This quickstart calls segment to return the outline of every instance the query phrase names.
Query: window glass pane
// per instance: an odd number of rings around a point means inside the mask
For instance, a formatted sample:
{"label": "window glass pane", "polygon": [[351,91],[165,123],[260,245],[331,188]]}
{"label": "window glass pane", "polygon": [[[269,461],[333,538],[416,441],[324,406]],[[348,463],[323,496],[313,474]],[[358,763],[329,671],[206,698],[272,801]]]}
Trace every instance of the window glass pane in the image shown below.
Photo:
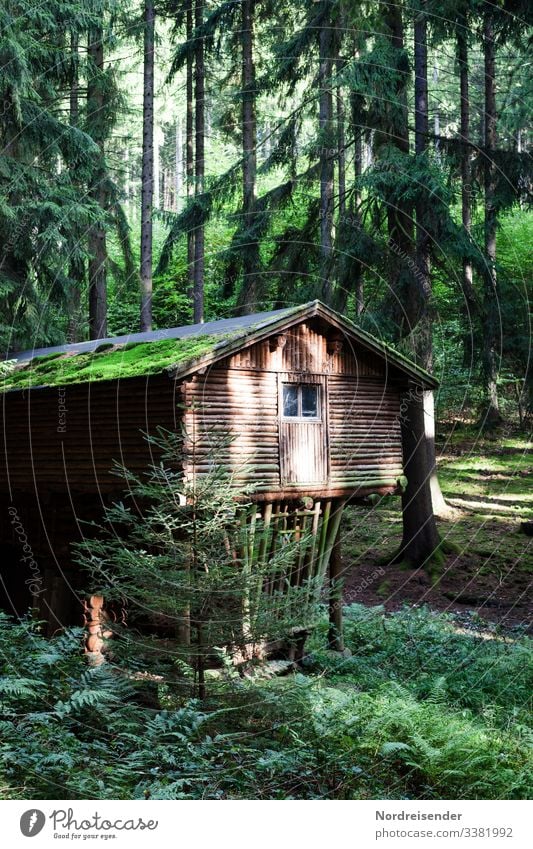
{"label": "window glass pane", "polygon": [[298,386],[285,384],[283,387],[283,417],[298,417]]}
{"label": "window glass pane", "polygon": [[302,395],[302,417],[309,417],[318,418],[319,413],[318,404],[318,387],[315,385],[302,385],[301,389]]}

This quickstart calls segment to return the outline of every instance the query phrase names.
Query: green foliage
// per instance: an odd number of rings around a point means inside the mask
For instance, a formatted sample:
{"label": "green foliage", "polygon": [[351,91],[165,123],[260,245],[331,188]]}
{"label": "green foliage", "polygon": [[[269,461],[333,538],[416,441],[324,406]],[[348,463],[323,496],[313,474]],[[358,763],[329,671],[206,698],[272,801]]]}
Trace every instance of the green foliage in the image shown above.
{"label": "green foliage", "polygon": [[384,616],[382,609],[348,608],[347,637],[354,656],[346,660],[315,651],[307,660],[307,673],[265,682],[235,678],[201,707],[191,700],[159,711],[141,706],[142,684],[139,677],[109,663],[89,669],[80,651],[81,633],[76,631],[45,640],[30,623],[16,624],[0,615],[0,656],[2,660],[0,771],[4,798],[308,799],[400,798],[528,798],[532,776],[528,703],[531,696],[531,645],[526,639],[504,643],[480,641],[476,635],[456,632],[453,620],[423,610]]}
{"label": "green foliage", "polygon": [[[443,702],[468,709],[478,716],[490,715],[492,722],[506,728],[510,714],[516,722],[527,724],[532,706],[533,666],[530,639],[507,640],[496,635],[492,640],[483,639],[474,632],[470,634],[459,631],[453,618],[433,613],[427,609],[404,610],[387,617],[384,610],[354,605],[346,608],[345,627],[346,644],[352,650],[352,657],[339,663],[341,674],[355,674],[361,689],[376,689],[388,682],[399,682],[417,700],[435,700],[438,691]],[[510,692],[509,681],[513,684]]]}

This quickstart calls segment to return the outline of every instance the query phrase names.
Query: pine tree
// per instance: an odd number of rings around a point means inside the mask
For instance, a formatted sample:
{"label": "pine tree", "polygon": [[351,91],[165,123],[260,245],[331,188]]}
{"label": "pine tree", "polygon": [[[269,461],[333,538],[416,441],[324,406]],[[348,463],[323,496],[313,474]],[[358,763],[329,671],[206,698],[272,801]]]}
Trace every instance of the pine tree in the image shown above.
{"label": "pine tree", "polygon": [[331,258],[333,247],[333,201],[334,195],[333,116],[333,94],[332,87],[334,40],[333,36],[334,32],[331,17],[331,3],[324,2],[325,9],[320,21],[318,34],[319,52],[318,60],[319,64],[318,78],[319,94],[319,133],[318,137],[320,168],[320,238],[322,299],[328,304],[332,301]]}
{"label": "pine tree", "polygon": [[[459,16],[456,27],[457,49],[457,59],[459,67],[460,81],[460,126],[461,158],[461,200],[462,222],[467,239],[471,239],[472,215],[472,182],[470,136],[469,62],[468,53],[468,19],[466,14]],[[473,283],[473,269],[472,262],[469,256],[465,256],[462,261],[462,288],[464,300],[464,310],[467,327],[463,337],[464,341],[464,362],[468,367],[472,367],[473,357],[473,337],[474,329],[473,324],[478,312],[478,305]]]}
{"label": "pine tree", "polygon": [[496,262],[496,233],[497,225],[496,202],[496,180],[497,166],[494,158],[497,141],[495,34],[491,11],[486,9],[483,30],[484,75],[485,87],[485,131],[484,200],[484,219],[486,266],[484,276],[483,351],[484,378],[487,396],[487,409],[485,415],[485,424],[491,428],[501,422],[497,384],[499,369],[499,313]]}
{"label": "pine tree", "polygon": [[[194,57],[195,61],[194,80],[195,114],[195,192],[197,197],[201,196],[204,190],[205,162],[205,59],[204,40],[201,31],[204,19],[204,0],[195,0],[194,18],[195,30],[195,44]],[[204,223],[200,222],[195,230],[194,239],[194,268],[193,307],[194,323],[201,323],[204,319],[204,281],[205,259],[205,234]]]}
{"label": "pine tree", "polygon": [[143,115],[142,183],[141,192],[141,240],[140,263],[141,297],[140,330],[145,331],[152,329],[152,215],[154,176],[154,60],[155,14],[153,0],[145,0],[144,9],[144,50]]}
{"label": "pine tree", "polygon": [[91,227],[88,234],[89,263],[88,268],[89,303],[89,334],[91,339],[103,338],[107,336],[107,243],[105,221],[105,211],[108,203],[107,186],[107,176],[105,162],[105,142],[108,133],[105,120],[106,76],[104,66],[104,9],[102,5],[98,11],[101,17],[88,31],[88,55],[89,59],[87,89],[87,130],[98,146],[99,151],[90,182],[89,195],[100,208],[100,217]]}
{"label": "pine tree", "polygon": [[[69,264],[69,275],[71,282],[68,295],[67,311],[68,315],[68,323],[67,338],[70,343],[80,341],[82,317],[81,308],[82,289],[85,281],[85,264],[79,255],[73,255]],[[69,97],[69,122],[72,127],[79,127],[79,114],[80,110],[79,95],[79,66],[80,62],[79,49],[79,33],[74,28],[70,34],[71,57],[71,77]]]}
{"label": "pine tree", "polygon": [[[242,62],[241,85],[242,107],[241,124],[242,128],[243,194],[242,208],[243,216],[242,228],[246,231],[253,231],[256,199],[257,142],[255,106],[256,92],[256,80],[254,50],[254,22],[255,0],[241,0],[241,42]],[[243,250],[243,281],[237,305],[242,314],[257,312],[259,306],[261,281],[259,269],[260,261],[259,244],[252,234],[250,240]]]}
{"label": "pine tree", "polygon": [[[149,662],[151,674],[163,673],[171,691],[190,689],[191,678],[196,696],[206,697],[205,669],[209,666],[231,664],[231,657],[251,657],[264,641],[288,639],[296,627],[305,628],[316,616],[323,575],[313,575],[298,582],[289,580],[311,542],[309,534],[303,533],[296,539],[277,545],[273,527],[264,523],[250,499],[251,494],[219,461],[229,442],[226,436],[213,437],[209,473],[184,480],[182,465],[183,436],[166,432],[149,439],[159,458],[140,477],[122,468],[116,470],[128,483],[128,500],[114,503],[104,510],[105,521],[92,527],[91,537],[75,547],[79,563],[90,573],[91,592],[127,607],[128,629],[108,624],[121,639],[109,642],[108,651],[116,657],[125,656],[140,670]],[[187,436],[188,450],[195,451],[193,434]],[[144,629],[145,635],[136,636],[136,628]]]}
{"label": "pine tree", "polygon": [[62,341],[67,325],[70,299],[73,293],[72,268],[76,268],[76,286],[86,255],[80,238],[96,215],[95,203],[79,188],[87,183],[97,152],[95,144],[75,123],[75,111],[69,115],[68,105],[74,106],[77,95],[73,77],[74,56],[70,37],[65,31],[65,16],[69,18],[70,32],[81,32],[91,18],[88,12],[68,3],[52,4],[44,17],[34,4],[21,0],[15,3],[8,0],[0,11],[0,46],[2,57],[2,73],[0,81],[0,148],[2,156],[0,175],[0,296],[2,315],[0,330],[3,348],[9,350]]}

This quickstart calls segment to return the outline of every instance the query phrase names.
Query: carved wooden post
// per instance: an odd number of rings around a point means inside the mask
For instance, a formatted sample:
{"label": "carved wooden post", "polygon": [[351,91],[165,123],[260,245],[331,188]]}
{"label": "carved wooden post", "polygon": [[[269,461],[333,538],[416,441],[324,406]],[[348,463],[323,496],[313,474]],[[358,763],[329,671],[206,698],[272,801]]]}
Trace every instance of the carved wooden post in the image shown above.
{"label": "carved wooden post", "polygon": [[93,665],[99,665],[104,662],[103,648],[105,644],[105,640],[112,636],[112,631],[105,627],[108,617],[104,609],[104,598],[100,595],[92,595],[89,599],[84,602],[84,621],[87,631],[86,646],[85,650],[89,656],[89,662]]}

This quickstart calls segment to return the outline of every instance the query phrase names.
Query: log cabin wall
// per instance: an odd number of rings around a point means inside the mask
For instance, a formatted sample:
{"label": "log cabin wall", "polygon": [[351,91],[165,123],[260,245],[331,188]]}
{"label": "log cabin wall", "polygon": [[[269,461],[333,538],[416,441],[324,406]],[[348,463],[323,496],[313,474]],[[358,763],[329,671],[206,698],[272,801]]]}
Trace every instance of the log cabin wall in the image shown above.
{"label": "log cabin wall", "polygon": [[[183,383],[186,431],[189,435],[186,469],[188,476],[207,471],[214,462],[224,463],[240,480],[253,484],[259,496],[266,499],[318,494],[334,498],[355,490],[362,495],[377,491],[395,491],[402,472],[400,420],[400,388],[403,381],[397,373],[388,373],[382,359],[354,346],[350,339],[343,338],[316,323],[303,323],[241,351]],[[280,413],[283,404],[281,390],[284,383],[320,384],[320,422],[285,419]],[[220,450],[216,443],[229,434],[232,441]],[[324,452],[315,463],[310,463],[309,456],[314,450]],[[306,463],[310,469],[307,480],[299,471]],[[294,459],[299,452],[303,462]]]}
{"label": "log cabin wall", "polygon": [[0,440],[0,491],[24,490],[46,498],[50,492],[81,492],[101,494],[123,491],[124,485],[113,472],[114,464],[119,463],[136,472],[145,470],[152,454],[142,432],[155,434],[158,426],[175,430],[181,413],[176,406],[175,385],[165,374],[146,378],[130,378],[123,380],[11,392],[1,397],[4,424]]}
{"label": "log cabin wall", "polygon": [[165,374],[152,377],[6,393],[1,399],[3,410],[0,459],[0,609],[21,615],[31,606],[38,611],[38,618],[46,621],[49,635],[65,625],[82,624],[84,595],[82,589],[84,578],[73,561],[71,544],[92,532],[85,522],[101,522],[104,506],[117,497],[122,497],[127,486],[112,470],[116,461],[136,472],[144,471],[153,455],[141,431],[155,435],[158,425],[176,431],[181,413],[176,406],[175,384]]}

